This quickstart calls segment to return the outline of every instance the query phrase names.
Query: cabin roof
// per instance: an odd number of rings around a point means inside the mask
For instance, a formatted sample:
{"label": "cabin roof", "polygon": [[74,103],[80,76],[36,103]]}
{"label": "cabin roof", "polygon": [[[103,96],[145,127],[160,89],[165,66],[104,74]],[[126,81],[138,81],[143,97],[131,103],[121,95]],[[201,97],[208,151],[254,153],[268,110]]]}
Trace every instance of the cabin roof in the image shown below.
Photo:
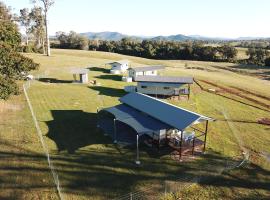
{"label": "cabin roof", "polygon": [[147,66],[132,68],[127,69],[130,70],[134,70],[136,72],[152,71],[156,70],[160,70],[165,69],[165,67],[161,65],[157,65],[155,66]]}
{"label": "cabin roof", "polygon": [[193,77],[184,77],[168,76],[136,76],[135,79],[135,81],[140,82],[148,82],[165,83],[170,83],[187,84],[193,84]]}
{"label": "cabin roof", "polygon": [[127,64],[130,62],[127,60],[118,60],[120,61],[116,61],[108,63],[107,64],[111,65],[115,63],[117,63],[121,65]]}

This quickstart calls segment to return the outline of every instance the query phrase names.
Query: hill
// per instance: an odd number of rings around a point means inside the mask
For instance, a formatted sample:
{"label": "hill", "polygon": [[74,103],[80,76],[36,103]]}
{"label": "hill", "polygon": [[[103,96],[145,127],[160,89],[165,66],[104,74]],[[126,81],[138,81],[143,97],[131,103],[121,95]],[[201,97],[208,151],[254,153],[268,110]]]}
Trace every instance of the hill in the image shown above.
{"label": "hill", "polygon": [[103,31],[105,32],[91,32],[79,33],[82,35],[92,40],[98,39],[101,40],[118,41],[122,39],[127,37],[136,39],[141,40],[145,39],[161,41],[186,41],[188,40],[193,41],[197,40],[208,41],[244,41],[242,40],[249,41],[263,39],[269,40],[269,38],[259,37],[243,37],[235,38],[215,37],[209,37],[198,35],[186,35],[180,34],[165,36],[159,35],[161,36],[140,36],[123,34],[118,32]]}

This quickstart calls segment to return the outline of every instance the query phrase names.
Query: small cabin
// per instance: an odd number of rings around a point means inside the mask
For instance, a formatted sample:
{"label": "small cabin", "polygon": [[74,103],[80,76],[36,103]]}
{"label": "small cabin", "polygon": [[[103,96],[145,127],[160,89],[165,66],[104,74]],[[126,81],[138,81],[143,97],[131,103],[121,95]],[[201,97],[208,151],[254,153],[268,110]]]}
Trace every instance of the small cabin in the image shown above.
{"label": "small cabin", "polygon": [[158,71],[161,70],[165,69],[165,67],[163,66],[145,66],[145,67],[129,68],[128,70],[128,74],[130,78],[131,76],[133,80],[135,80],[137,76],[156,76],[158,75]]}
{"label": "small cabin", "polygon": [[[74,82],[79,83],[77,82],[82,83],[88,83],[88,74],[89,70],[87,69],[75,69],[71,70],[71,72],[73,75]],[[77,74],[78,76],[78,81],[77,78]]]}
{"label": "small cabin", "polygon": [[190,91],[190,85],[193,84],[193,78],[191,77],[185,77],[165,76],[138,76],[134,79],[137,83],[136,91],[140,93],[147,94],[147,95],[160,96],[167,97],[187,95],[189,99]]}
{"label": "small cabin", "polygon": [[109,63],[106,64],[111,65],[111,68],[110,73],[113,74],[120,74],[126,72],[129,67],[129,61],[127,60],[122,60],[118,61]]}

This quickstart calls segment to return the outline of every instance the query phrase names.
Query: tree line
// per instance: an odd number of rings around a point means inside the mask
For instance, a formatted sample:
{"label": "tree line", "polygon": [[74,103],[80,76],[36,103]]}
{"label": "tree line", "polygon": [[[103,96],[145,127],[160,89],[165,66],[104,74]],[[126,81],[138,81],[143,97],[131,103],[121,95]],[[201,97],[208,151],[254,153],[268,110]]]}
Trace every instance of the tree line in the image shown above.
{"label": "tree line", "polygon": [[250,58],[243,60],[237,60],[237,49],[229,43],[222,43],[218,45],[212,46],[202,41],[186,42],[163,41],[143,40],[142,41],[130,38],[124,38],[119,41],[90,40],[86,37],[71,31],[70,33],[60,32],[56,32],[56,40],[58,40],[51,45],[55,48],[89,50],[110,52],[153,59],[173,59],[190,60],[222,62],[232,62],[244,64],[252,64],[261,66],[265,65],[270,66],[269,50],[257,47],[251,47],[247,49],[246,53]]}
{"label": "tree line", "polygon": [[56,48],[75,49],[79,49],[111,52],[140,57],[156,59],[175,59],[190,60],[213,61],[227,61],[231,62],[235,60],[237,55],[237,51],[234,47],[227,45],[217,47],[207,46],[200,42],[182,42],[162,41],[158,41],[146,40],[140,41],[129,38],[124,38],[119,41],[109,41],[89,40],[85,37],[72,31],[68,34],[59,31],[56,35],[58,42],[51,45]]}

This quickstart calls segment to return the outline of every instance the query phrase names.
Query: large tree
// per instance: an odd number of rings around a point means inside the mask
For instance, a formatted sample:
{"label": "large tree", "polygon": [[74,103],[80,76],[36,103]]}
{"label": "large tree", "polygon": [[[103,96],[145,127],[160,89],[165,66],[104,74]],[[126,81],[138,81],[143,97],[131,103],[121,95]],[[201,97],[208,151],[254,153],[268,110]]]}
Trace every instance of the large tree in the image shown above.
{"label": "large tree", "polygon": [[36,43],[35,43],[37,48],[43,47],[42,48],[44,53],[45,51],[45,42],[44,37],[45,39],[45,18],[42,12],[42,9],[43,8],[34,6],[36,7],[32,8],[30,13],[29,14],[31,21],[31,32],[34,36]]}
{"label": "large tree", "polygon": [[34,63],[32,59],[24,57],[24,56],[17,52],[17,48],[20,46],[21,42],[20,38],[21,36],[18,30],[17,26],[12,20],[12,15],[9,9],[3,4],[5,3],[0,2],[0,61],[0,99],[7,99],[10,95],[18,93],[18,88],[16,83],[16,79],[17,80],[22,78],[22,72],[27,73],[31,70],[37,69],[38,64]]}
{"label": "large tree", "polygon": [[25,28],[26,40],[26,44],[28,47],[29,39],[30,30],[30,26],[31,18],[30,20],[29,9],[27,8],[23,8],[25,9],[21,9],[20,12],[19,20],[21,25]]}
{"label": "large tree", "polygon": [[51,7],[54,3],[56,1],[52,0],[32,0],[33,3],[41,2],[43,7],[45,19],[45,25],[46,41],[46,50],[47,56],[50,56],[51,55],[50,48],[50,43],[48,29],[48,12]]}

